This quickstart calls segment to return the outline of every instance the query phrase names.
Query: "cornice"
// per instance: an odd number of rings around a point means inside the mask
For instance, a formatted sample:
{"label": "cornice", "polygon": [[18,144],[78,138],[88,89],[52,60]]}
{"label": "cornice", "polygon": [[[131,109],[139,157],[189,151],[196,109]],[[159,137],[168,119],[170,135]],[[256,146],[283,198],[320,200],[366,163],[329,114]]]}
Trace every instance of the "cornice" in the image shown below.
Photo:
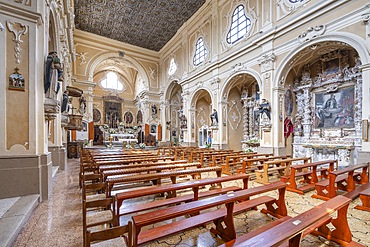
{"label": "cornice", "polygon": [[39,13],[24,9],[4,3],[0,3],[0,14],[2,14],[10,16],[15,18],[34,23],[40,26],[44,23],[44,21],[41,14]]}

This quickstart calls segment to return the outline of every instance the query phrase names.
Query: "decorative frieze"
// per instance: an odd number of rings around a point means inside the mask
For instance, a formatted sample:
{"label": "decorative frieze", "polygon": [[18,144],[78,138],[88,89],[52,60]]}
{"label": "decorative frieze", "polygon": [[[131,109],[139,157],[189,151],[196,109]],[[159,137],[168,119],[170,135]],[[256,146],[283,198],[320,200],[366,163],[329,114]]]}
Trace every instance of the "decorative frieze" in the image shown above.
{"label": "decorative frieze", "polygon": [[273,53],[269,54],[266,54],[262,55],[260,59],[257,60],[257,61],[262,68],[262,73],[263,73],[272,69],[273,69],[273,65],[276,58],[275,54]]}

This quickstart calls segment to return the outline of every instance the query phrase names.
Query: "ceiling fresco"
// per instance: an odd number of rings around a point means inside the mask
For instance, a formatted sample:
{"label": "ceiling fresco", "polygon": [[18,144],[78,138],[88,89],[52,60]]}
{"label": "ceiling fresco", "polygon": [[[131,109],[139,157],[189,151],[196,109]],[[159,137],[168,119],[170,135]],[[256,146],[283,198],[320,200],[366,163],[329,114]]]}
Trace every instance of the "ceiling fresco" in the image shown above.
{"label": "ceiling fresco", "polygon": [[206,1],[204,0],[97,0],[93,1],[89,0],[75,0],[74,6],[75,8],[75,20],[76,28],[85,31],[137,46],[156,51],[158,51],[175,35],[177,31]]}

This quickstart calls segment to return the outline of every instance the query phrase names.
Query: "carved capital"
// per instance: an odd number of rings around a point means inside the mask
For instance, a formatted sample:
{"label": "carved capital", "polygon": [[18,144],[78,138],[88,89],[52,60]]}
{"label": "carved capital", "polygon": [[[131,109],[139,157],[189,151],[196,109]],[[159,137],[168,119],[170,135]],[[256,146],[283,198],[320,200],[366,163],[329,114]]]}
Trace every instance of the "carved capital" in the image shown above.
{"label": "carved capital", "polygon": [[262,55],[260,59],[257,60],[260,65],[262,68],[262,72],[265,72],[269,70],[273,69],[273,64],[276,58],[275,54],[273,53],[269,54],[266,54]]}

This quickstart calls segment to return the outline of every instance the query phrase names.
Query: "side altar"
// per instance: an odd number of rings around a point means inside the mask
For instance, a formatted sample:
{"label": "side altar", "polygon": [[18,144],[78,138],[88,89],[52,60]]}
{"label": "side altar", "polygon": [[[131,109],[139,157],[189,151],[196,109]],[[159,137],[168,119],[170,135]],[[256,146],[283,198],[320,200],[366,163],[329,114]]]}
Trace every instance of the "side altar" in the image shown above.
{"label": "side altar", "polygon": [[313,64],[307,64],[303,67],[300,78],[296,79],[293,87],[297,108],[294,120],[294,126],[293,153],[294,157],[308,156],[312,157],[313,161],[328,159],[337,159],[340,167],[356,164],[358,159],[358,154],[361,149],[362,141],[362,74],[360,68],[361,62],[357,53],[352,50],[336,50],[322,55],[319,61]]}

